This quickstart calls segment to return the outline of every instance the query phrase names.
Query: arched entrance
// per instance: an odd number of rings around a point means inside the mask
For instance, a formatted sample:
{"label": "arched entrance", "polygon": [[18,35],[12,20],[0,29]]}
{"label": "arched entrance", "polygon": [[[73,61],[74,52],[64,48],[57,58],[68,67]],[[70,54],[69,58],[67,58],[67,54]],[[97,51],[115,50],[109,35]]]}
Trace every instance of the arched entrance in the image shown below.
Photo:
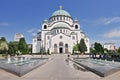
{"label": "arched entrance", "polygon": [[59,45],[59,53],[63,53],[63,42],[60,42]]}
{"label": "arched entrance", "polygon": [[54,53],[57,53],[57,44],[54,44]]}
{"label": "arched entrance", "polygon": [[65,44],[65,53],[68,53],[68,44]]}

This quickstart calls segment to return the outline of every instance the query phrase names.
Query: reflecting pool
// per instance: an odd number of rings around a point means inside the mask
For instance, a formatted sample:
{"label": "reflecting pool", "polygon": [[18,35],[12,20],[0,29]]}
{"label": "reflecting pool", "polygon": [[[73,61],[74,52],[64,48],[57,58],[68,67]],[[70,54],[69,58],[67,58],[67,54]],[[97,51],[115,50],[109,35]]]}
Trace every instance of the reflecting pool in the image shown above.
{"label": "reflecting pool", "polygon": [[48,59],[49,58],[35,58],[21,57],[12,57],[14,58],[0,59],[0,68],[12,73],[13,73],[19,76],[22,76],[32,70],[45,63]]}

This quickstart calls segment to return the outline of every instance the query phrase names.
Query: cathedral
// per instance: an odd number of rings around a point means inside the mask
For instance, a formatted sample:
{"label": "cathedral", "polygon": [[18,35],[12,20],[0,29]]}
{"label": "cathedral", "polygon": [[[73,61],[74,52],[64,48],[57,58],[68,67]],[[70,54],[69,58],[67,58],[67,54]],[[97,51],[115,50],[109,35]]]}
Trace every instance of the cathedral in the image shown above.
{"label": "cathedral", "polygon": [[81,29],[80,26],[79,21],[77,19],[73,19],[71,15],[66,11],[62,9],[62,6],[60,6],[60,9],[54,12],[53,13],[50,17],[49,19],[43,21],[41,28],[41,31],[37,33],[37,34],[33,39],[33,45],[32,52],[35,53],[39,53],[41,49],[45,49],[44,50],[46,53],[48,49],[50,53],[72,53],[73,47],[75,45],[79,42],[80,42],[81,39],[84,39],[85,43],[87,47],[87,49],[86,53],[89,53],[90,52],[89,47],[89,43],[90,43],[89,39]]}

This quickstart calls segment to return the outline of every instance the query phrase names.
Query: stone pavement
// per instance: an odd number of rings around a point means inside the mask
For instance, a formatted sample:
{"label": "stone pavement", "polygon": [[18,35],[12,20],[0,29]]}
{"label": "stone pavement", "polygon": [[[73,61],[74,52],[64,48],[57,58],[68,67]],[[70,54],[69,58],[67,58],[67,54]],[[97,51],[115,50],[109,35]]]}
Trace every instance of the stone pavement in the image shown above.
{"label": "stone pavement", "polygon": [[116,73],[104,78],[100,77],[97,75],[89,71],[84,71],[75,69],[73,66],[72,62],[66,62],[67,56],[66,54],[52,54],[54,55],[49,56],[53,59],[49,61],[45,64],[33,70],[25,75],[21,77],[19,77],[15,75],[0,69],[0,80],[119,80],[120,78],[120,71]]}

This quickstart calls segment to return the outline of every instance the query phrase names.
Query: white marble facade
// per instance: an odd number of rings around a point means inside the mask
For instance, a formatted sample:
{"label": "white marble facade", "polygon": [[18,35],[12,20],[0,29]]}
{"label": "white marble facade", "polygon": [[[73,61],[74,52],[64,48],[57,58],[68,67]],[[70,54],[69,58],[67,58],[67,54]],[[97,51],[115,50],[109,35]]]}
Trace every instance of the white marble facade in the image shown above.
{"label": "white marble facade", "polygon": [[62,9],[61,7],[60,10],[55,11],[52,15],[48,20],[44,20],[42,26],[42,28],[40,32],[38,32],[37,37],[36,35],[33,39],[33,51],[31,52],[35,53],[39,53],[40,52],[40,48],[43,47],[44,47],[44,48],[46,52],[49,48],[50,53],[72,53],[73,46],[79,42],[80,42],[80,41],[82,37],[85,41],[87,48],[87,52],[85,53],[89,53],[90,52],[89,47],[89,41],[90,43],[89,39],[84,33],[81,29],[80,26],[79,21],[75,19],[75,21],[72,17],[67,11],[63,10]]}

